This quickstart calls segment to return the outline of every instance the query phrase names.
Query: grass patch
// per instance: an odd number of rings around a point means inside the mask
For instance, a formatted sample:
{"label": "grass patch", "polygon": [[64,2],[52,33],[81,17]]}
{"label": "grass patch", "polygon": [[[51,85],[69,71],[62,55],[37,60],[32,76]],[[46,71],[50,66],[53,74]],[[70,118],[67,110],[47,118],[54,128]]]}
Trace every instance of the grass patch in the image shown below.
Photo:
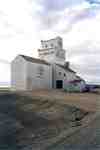
{"label": "grass patch", "polygon": [[12,89],[10,87],[0,87],[0,92],[8,92]]}

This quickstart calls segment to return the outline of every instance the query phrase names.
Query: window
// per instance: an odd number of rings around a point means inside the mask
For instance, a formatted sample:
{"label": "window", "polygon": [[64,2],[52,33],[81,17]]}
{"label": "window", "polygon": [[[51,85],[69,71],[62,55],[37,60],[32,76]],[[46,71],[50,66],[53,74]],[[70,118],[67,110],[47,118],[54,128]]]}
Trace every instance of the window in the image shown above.
{"label": "window", "polygon": [[37,69],[37,77],[39,77],[39,78],[43,76],[44,74],[44,70],[43,66],[39,66]]}
{"label": "window", "polygon": [[59,72],[59,75],[61,75],[61,72]]}
{"label": "window", "polygon": [[51,45],[52,48],[54,46],[52,42]]}
{"label": "window", "polygon": [[62,46],[62,41],[58,41],[58,44],[61,48]]}
{"label": "window", "polygon": [[49,46],[46,44],[45,47],[46,48]]}
{"label": "window", "polygon": [[58,89],[62,89],[63,87],[63,81],[61,80],[57,80],[56,83],[56,88]]}
{"label": "window", "polygon": [[66,77],[66,74],[64,72],[64,77]]}

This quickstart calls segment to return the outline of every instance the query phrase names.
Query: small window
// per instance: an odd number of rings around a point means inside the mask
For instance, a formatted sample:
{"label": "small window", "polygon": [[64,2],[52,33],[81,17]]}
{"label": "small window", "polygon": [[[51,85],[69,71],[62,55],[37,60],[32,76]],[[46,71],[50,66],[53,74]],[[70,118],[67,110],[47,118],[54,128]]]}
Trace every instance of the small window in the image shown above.
{"label": "small window", "polygon": [[58,41],[58,44],[61,48],[62,46],[62,41]]}
{"label": "small window", "polygon": [[49,46],[46,44],[45,47],[46,48]]}
{"label": "small window", "polygon": [[59,75],[61,75],[61,72],[59,72]]}
{"label": "small window", "polygon": [[51,45],[52,48],[54,46],[52,42]]}
{"label": "small window", "polygon": [[64,77],[66,77],[66,74],[64,72]]}

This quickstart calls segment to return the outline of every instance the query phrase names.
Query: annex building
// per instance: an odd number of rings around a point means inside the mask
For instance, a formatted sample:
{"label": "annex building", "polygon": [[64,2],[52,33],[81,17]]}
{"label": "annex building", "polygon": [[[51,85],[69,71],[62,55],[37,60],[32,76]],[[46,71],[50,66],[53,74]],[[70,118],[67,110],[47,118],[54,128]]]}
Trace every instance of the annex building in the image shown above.
{"label": "annex building", "polygon": [[41,43],[41,49],[38,49],[39,59],[23,55],[19,55],[12,61],[11,66],[11,79],[12,89],[17,90],[25,90],[44,89],[68,89],[69,87],[73,88],[73,87],[78,89],[80,92],[85,86],[85,81],[77,75],[75,71],[73,71],[70,67],[70,63],[65,61],[66,57],[66,52],[63,48],[63,42],[61,37],[56,37],[56,38],[45,41],[42,40]]}

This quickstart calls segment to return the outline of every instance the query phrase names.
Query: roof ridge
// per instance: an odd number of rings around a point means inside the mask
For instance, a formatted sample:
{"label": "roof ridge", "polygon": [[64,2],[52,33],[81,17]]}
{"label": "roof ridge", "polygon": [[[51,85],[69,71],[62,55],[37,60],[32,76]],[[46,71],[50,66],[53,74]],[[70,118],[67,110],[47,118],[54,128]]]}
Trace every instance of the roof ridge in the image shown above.
{"label": "roof ridge", "polygon": [[66,70],[69,70],[70,72],[77,73],[75,71],[68,67],[63,66],[65,65],[55,64],[62,68]]}
{"label": "roof ridge", "polygon": [[29,56],[23,55],[18,55],[22,57],[27,61],[29,61],[33,63],[45,64],[46,65],[52,65],[44,60],[37,58]]}

